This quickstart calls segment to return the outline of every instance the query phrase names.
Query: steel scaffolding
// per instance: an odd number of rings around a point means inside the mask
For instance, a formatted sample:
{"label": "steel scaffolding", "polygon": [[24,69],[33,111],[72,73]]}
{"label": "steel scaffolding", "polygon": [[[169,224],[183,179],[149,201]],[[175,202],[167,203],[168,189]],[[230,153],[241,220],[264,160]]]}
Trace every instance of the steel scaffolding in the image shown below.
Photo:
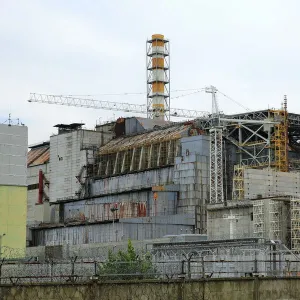
{"label": "steel scaffolding", "polygon": [[281,201],[271,200],[269,202],[269,208],[270,228],[270,238],[273,239],[278,240],[282,240],[282,221],[281,216],[282,214],[281,209],[282,205]]}
{"label": "steel scaffolding", "polygon": [[296,199],[294,198],[292,199],[291,200],[291,249],[296,251],[300,251],[300,199]]}
{"label": "steel scaffolding", "polygon": [[264,200],[255,200],[253,204],[253,219],[254,229],[253,227],[254,236],[260,238],[264,238],[265,234],[265,215],[264,210],[265,206],[264,204]]}
{"label": "steel scaffolding", "polygon": [[235,200],[243,200],[244,198],[244,166],[240,165],[235,165],[234,167],[233,182],[233,186],[232,199]]}
{"label": "steel scaffolding", "polygon": [[222,128],[214,128],[210,129],[210,138],[211,136],[210,143],[210,202],[211,204],[224,202],[223,179],[223,155],[222,146],[223,148],[222,141]]}
{"label": "steel scaffolding", "polygon": [[280,123],[275,125],[274,130],[274,135],[273,139],[275,156],[275,166],[276,170],[283,172],[287,172],[288,170],[288,154],[287,150],[288,144],[288,131],[287,114],[286,110],[277,110],[279,111],[274,111],[274,119],[276,120],[280,120]]}

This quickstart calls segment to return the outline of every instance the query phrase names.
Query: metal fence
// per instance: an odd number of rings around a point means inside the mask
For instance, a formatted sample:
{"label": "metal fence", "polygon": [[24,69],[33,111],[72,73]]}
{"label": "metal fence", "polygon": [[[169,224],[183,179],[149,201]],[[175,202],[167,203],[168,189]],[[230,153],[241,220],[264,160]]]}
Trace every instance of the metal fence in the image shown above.
{"label": "metal fence", "polygon": [[178,279],[182,278],[189,279],[212,278],[246,277],[259,276],[276,276],[281,277],[300,276],[300,262],[297,260],[243,260],[239,259],[233,260],[214,259],[202,257],[192,257],[174,261],[159,261],[151,262],[151,268],[144,270],[138,266],[139,262],[111,262],[109,270],[103,269],[103,266],[107,266],[107,262],[94,260],[80,260],[75,257],[67,261],[28,262],[23,262],[11,261],[3,259],[0,262],[0,284],[7,284],[37,283],[54,282],[81,282],[115,280],[131,280],[154,279]]}

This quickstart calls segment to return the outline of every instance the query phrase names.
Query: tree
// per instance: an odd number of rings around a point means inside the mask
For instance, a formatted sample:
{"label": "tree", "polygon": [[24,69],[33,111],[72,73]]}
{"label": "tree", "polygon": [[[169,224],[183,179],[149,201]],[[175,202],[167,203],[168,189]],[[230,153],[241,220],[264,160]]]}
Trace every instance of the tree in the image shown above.
{"label": "tree", "polygon": [[107,261],[99,265],[99,274],[101,278],[117,280],[118,279],[138,279],[155,278],[156,269],[152,262],[152,256],[148,253],[141,256],[137,255],[137,254],[132,244],[131,240],[128,240],[127,251],[119,250],[116,254],[110,249],[108,253],[108,257]]}

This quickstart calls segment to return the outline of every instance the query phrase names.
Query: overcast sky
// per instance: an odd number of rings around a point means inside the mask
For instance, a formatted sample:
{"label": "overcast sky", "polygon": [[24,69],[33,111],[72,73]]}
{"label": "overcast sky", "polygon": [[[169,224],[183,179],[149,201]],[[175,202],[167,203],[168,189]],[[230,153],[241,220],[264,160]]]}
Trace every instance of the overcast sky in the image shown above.
{"label": "overcast sky", "polygon": [[[296,0],[277,1],[273,0],[164,0],[102,0],[94,1],[72,0],[67,1],[43,0],[0,0],[0,122],[4,122],[10,112],[13,118],[18,118],[29,127],[29,144],[47,140],[51,134],[56,132],[53,126],[58,123],[85,122],[88,128],[93,128],[97,120],[105,121],[113,117],[126,116],[126,113],[39,104],[27,102],[30,92],[50,94],[93,94],[96,99],[145,104],[146,95],[122,96],[102,96],[101,94],[136,92],[146,92],[145,49],[145,41],[154,33],[160,33],[170,40],[171,52],[171,90],[201,88],[211,84],[230,97],[253,110],[280,106],[284,94],[288,94],[288,106],[290,111],[300,112],[300,86],[299,82],[300,60],[300,2]],[[172,107],[187,108],[198,110],[211,110],[211,102],[208,94],[199,93],[194,95],[174,99],[170,102]],[[227,113],[246,111],[223,96],[218,97],[220,109]],[[177,93],[172,96],[177,96],[188,92]]]}

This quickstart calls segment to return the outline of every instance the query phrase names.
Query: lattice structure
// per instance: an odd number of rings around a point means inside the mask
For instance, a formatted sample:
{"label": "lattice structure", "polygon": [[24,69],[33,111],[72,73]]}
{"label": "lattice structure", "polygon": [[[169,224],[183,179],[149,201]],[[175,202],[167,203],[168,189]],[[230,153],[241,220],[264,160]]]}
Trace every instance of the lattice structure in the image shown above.
{"label": "lattice structure", "polygon": [[270,237],[271,239],[280,240],[282,239],[282,221],[281,216],[282,214],[281,209],[282,205],[281,201],[277,201],[271,200],[269,202],[269,208],[270,228]]}
{"label": "lattice structure", "polygon": [[222,141],[222,128],[212,128],[210,131],[210,138],[211,136],[210,143],[210,202],[211,204],[224,202],[223,179],[223,155],[222,146],[223,148]]}
{"label": "lattice structure", "polygon": [[146,48],[146,56],[147,78],[147,118],[162,119],[162,121],[165,117],[170,121],[170,62],[169,41],[165,39],[163,35],[154,34],[151,39],[147,41]]}
{"label": "lattice structure", "polygon": [[264,210],[265,206],[264,204],[264,200],[255,200],[253,204],[253,218],[254,228],[253,232],[255,237],[264,238],[265,236],[265,215]]}
{"label": "lattice structure", "polygon": [[292,250],[299,251],[300,251],[300,199],[291,199],[291,246]]}
{"label": "lattice structure", "polygon": [[244,166],[240,165],[235,165],[234,167],[233,184],[233,188],[232,199],[235,200],[243,200],[244,198]]}
{"label": "lattice structure", "polygon": [[273,138],[275,157],[275,168],[279,171],[284,172],[288,172],[288,149],[287,151],[288,143],[288,115],[286,105],[286,98],[285,96],[284,108],[281,110],[277,110],[273,111],[275,121],[280,121],[280,123],[275,125],[274,130],[274,134]]}

